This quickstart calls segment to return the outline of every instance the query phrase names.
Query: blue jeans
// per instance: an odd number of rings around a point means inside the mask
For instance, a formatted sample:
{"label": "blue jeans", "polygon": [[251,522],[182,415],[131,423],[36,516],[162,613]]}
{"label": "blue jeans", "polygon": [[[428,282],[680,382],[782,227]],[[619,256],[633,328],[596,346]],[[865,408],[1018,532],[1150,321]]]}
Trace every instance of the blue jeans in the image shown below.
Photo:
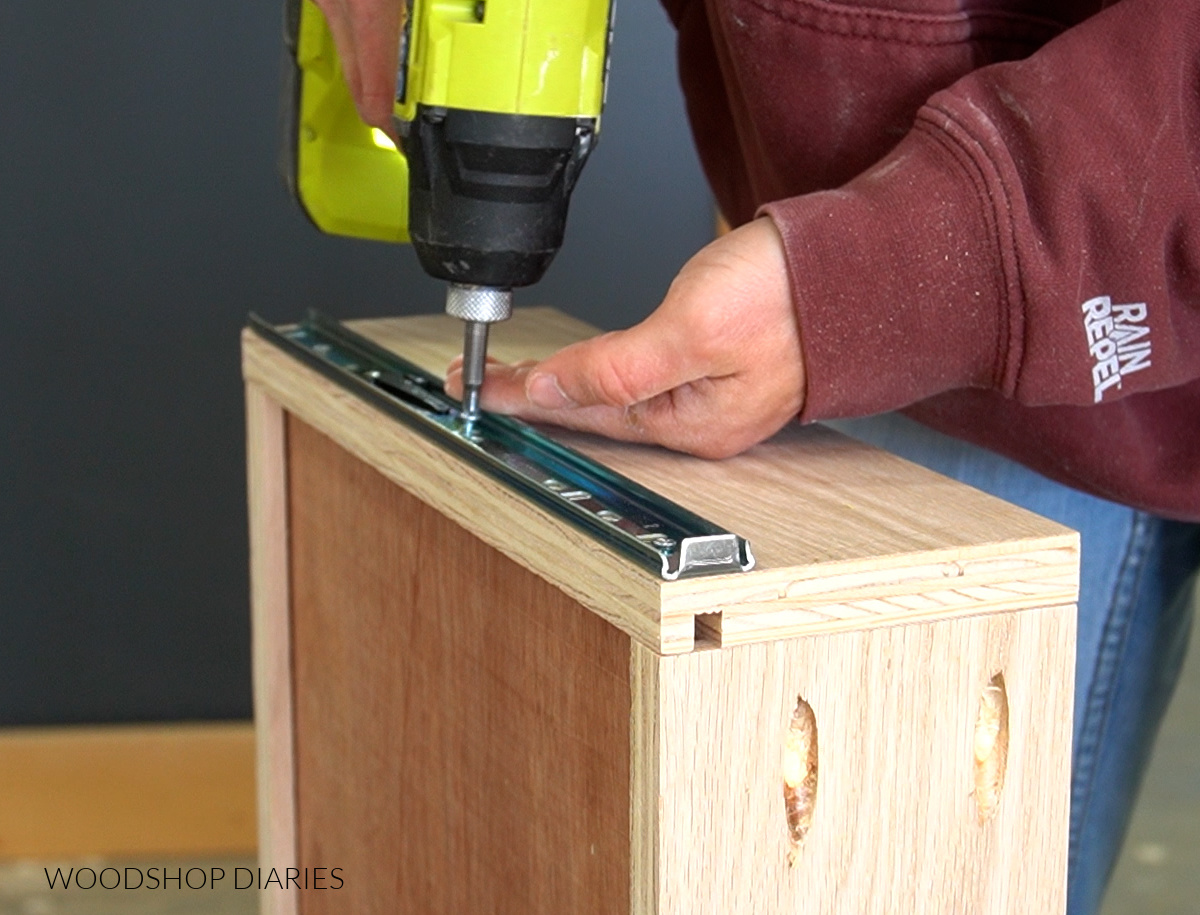
{"label": "blue jeans", "polygon": [[1080,531],[1082,550],[1078,627],[1067,915],[1093,915],[1099,910],[1106,884],[1113,869],[1157,731],[1182,666],[1192,622],[1192,589],[1200,563],[1200,525],[1170,521],[1085,494],[1053,482],[1009,460],[935,432],[897,414],[832,423],[828,425]]}

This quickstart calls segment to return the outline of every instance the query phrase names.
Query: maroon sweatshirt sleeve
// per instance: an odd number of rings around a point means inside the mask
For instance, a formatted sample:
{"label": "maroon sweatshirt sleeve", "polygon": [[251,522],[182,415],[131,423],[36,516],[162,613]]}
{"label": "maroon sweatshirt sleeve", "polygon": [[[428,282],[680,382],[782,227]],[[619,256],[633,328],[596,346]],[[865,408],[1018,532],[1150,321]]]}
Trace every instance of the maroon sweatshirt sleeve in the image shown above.
{"label": "maroon sweatshirt sleeve", "polygon": [[784,238],[809,375],[804,420],[872,413],[906,406],[954,388],[985,388],[1025,406],[1106,404],[1143,392],[1177,388],[1200,378],[1200,6],[1189,0],[1126,0],[1069,30],[1024,61],[985,66],[932,97],[919,111],[913,129],[888,156],[841,189],[788,198],[765,206]]}
{"label": "maroon sweatshirt sleeve", "polygon": [[1068,30],[1023,61],[985,66],[931,97],[918,111],[912,130],[881,161],[841,188],[783,199],[763,206],[783,234],[809,382],[803,421],[900,409],[941,430],[1008,455],[1062,482],[1163,515],[1200,521],[1200,6],[1189,0],[1126,0]]}
{"label": "maroon sweatshirt sleeve", "polygon": [[1200,520],[1200,8],[1191,0],[1123,0],[1098,13],[1108,0],[801,0],[663,0],[678,31],[680,74],[697,148],[723,212],[736,224],[764,211],[774,219],[784,239],[809,382],[804,421],[901,409],[935,428],[1002,453],[1067,484],[1167,516]]}

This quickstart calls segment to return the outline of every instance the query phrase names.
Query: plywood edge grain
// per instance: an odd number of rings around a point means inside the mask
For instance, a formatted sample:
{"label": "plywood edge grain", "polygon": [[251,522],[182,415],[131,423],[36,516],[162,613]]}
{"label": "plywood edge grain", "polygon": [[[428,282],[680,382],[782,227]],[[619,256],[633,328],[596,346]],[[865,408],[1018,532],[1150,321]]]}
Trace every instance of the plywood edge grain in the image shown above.
{"label": "plywood edge grain", "polygon": [[691,582],[685,590],[670,583],[664,586],[663,618],[666,622],[703,615],[703,625],[717,645],[724,646],[823,633],[1038,608],[1075,602],[1078,592],[1079,536],[1070,533],[1035,540],[981,545],[975,548],[927,551],[866,560],[762,571],[754,576],[754,589],[727,577]]}
{"label": "plywood edge grain", "polygon": [[86,856],[114,857],[156,855],[190,856],[253,855],[255,848],[254,765],[255,741],[253,727],[249,722],[11,728],[0,732],[0,858],[59,859]]}
{"label": "plywood edge grain", "polygon": [[659,867],[660,841],[659,821],[661,774],[660,691],[659,687],[662,656],[633,641],[631,645],[630,666],[631,704],[630,719],[630,817],[631,915],[656,915],[659,911]]}
{"label": "plywood edge grain", "polygon": [[[285,418],[282,408],[264,389],[251,383],[246,392],[248,499],[251,571],[251,620],[255,722],[258,747],[256,762],[260,861],[269,867],[293,867],[297,858],[292,683],[292,658],[287,479],[287,454]],[[298,909],[297,892],[292,888],[262,895],[263,915],[293,915]]]}
{"label": "plywood edge grain", "polygon": [[[287,410],[405,489],[510,558],[551,583],[638,641],[661,651],[664,636],[659,620],[661,582],[655,575],[600,547],[587,534],[552,516],[494,479],[454,458],[437,445],[405,427],[286,354],[251,331],[243,334],[243,369],[246,380],[263,388]],[[452,571],[455,557],[430,557],[430,561]]]}

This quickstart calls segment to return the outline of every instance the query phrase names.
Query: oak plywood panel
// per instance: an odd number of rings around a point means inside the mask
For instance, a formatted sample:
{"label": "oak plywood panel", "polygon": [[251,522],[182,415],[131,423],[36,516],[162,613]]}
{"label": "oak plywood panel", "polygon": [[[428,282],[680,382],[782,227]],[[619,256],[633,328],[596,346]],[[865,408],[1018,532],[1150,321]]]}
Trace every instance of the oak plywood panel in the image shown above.
{"label": "oak plywood panel", "polygon": [[[926,915],[1060,915],[1065,905],[1074,622],[1073,605],[1048,609],[800,638],[664,658],[660,660],[658,726],[661,797],[657,823],[660,915],[689,915],[696,912],[752,912],[756,915],[892,915],[899,912]],[[811,824],[793,859],[784,799],[784,758],[789,724],[800,697],[809,704],[815,717],[817,777]],[[997,674],[1003,675],[1008,702],[1006,768],[995,813],[982,819],[976,796],[976,748],[982,692]]]}
{"label": "oak plywood panel", "polygon": [[[877,560],[951,548],[1025,546],[1023,541],[1070,537],[1067,529],[985,493],[823,427],[790,425],[774,438],[731,459],[714,461],[547,427],[545,431],[556,440],[566,442],[674,500],[747,536],[757,545],[756,578],[766,570],[871,557]],[[353,329],[439,376],[461,345],[461,322],[444,314],[396,319],[377,319],[349,322]],[[593,335],[596,329],[549,308],[516,309],[511,320],[492,326],[488,354],[505,361],[542,357],[573,341]],[[677,590],[691,592],[697,581],[671,582]]]}
{"label": "oak plywood panel", "polygon": [[[662,583],[656,609],[661,639],[653,646],[667,654],[691,650],[696,615],[705,614],[715,644],[731,645],[817,632],[829,632],[1039,607],[1074,601],[1079,546],[1073,532],[987,494],[825,428],[793,425],[734,459],[712,461],[551,428],[546,433],[751,541],[757,562],[753,576],[727,576]],[[438,375],[460,347],[458,326],[444,314],[353,322],[354,329]],[[518,309],[511,320],[493,327],[489,354],[506,361],[545,357],[565,345],[596,333],[594,328],[549,308]]]}
{"label": "oak plywood panel", "polygon": [[[506,555],[547,580],[642,643],[664,654],[693,650],[698,616],[711,644],[733,645],[795,636],[1052,606],[1075,601],[1079,538],[1066,528],[889,454],[820,427],[790,427],[741,456],[717,462],[551,429],[548,434],[751,541],[758,562],[753,573],[666,582],[604,550],[566,523],[535,508],[486,475],[448,459],[437,446],[407,432],[325,378],[250,333],[244,343],[246,378],[265,387],[290,411],[334,437],[344,447]],[[462,329],[444,315],[353,323],[357,330],[418,363],[439,371],[457,349]],[[546,309],[530,309],[495,328],[492,352],[500,358],[536,357],[587,333],[587,326]],[[523,531],[520,544],[510,536],[514,528]]]}
{"label": "oak plywood panel", "polygon": [[309,890],[301,895],[302,914],[393,913],[615,913],[629,910],[629,637],[399,488],[302,422],[289,417],[288,432],[297,813],[299,867],[342,867],[345,886],[337,892]]}
{"label": "oak plywood panel", "polygon": [[553,584],[593,612],[613,622],[628,633],[653,645],[661,641],[656,607],[661,578],[652,571],[638,567],[609,550],[597,549],[594,539],[570,523],[550,515],[529,500],[487,474],[451,457],[442,447],[392,419],[247,330],[244,336],[244,370],[248,383],[262,386],[290,414],[325,433],[350,453],[503,554]]}
{"label": "oak plywood panel", "polygon": [[[1074,532],[882,452],[820,428],[790,428],[740,457],[718,463],[549,429],[549,434],[751,540],[760,563],[750,572],[666,583],[507,489],[254,335],[245,337],[244,370],[250,389],[257,628],[270,642],[256,653],[267,758],[260,766],[265,834],[286,860],[289,836],[300,867],[342,867],[344,890],[301,894],[298,912],[453,912],[816,915],[1061,914],[1064,900],[1078,539]],[[457,350],[461,327],[443,316],[355,323],[358,331],[437,372]],[[523,312],[495,331],[492,353],[503,359],[535,358],[589,332],[587,326],[542,308]],[[816,771],[815,804],[805,803]]]}

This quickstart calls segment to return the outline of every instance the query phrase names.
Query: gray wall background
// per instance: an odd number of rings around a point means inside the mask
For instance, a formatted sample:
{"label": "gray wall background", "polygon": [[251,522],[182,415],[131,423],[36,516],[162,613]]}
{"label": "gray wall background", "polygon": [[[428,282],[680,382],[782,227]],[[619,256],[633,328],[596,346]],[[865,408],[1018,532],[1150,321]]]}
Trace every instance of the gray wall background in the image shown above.
{"label": "gray wall background", "polygon": [[[443,291],[423,275],[408,249],[321,236],[290,201],[276,173],[281,3],[223,0],[189,3],[155,0],[8,0],[0,5],[0,561],[0,724],[244,717],[251,714],[242,402],[237,337],[249,309],[284,322],[314,305],[340,317],[414,313],[440,309]],[[674,77],[673,34],[655,0],[621,0],[603,138],[576,191],[566,246],[542,285],[518,295],[518,305],[550,303],[606,328],[630,324],[654,307],[682,262],[711,236],[712,208],[692,150]]]}

